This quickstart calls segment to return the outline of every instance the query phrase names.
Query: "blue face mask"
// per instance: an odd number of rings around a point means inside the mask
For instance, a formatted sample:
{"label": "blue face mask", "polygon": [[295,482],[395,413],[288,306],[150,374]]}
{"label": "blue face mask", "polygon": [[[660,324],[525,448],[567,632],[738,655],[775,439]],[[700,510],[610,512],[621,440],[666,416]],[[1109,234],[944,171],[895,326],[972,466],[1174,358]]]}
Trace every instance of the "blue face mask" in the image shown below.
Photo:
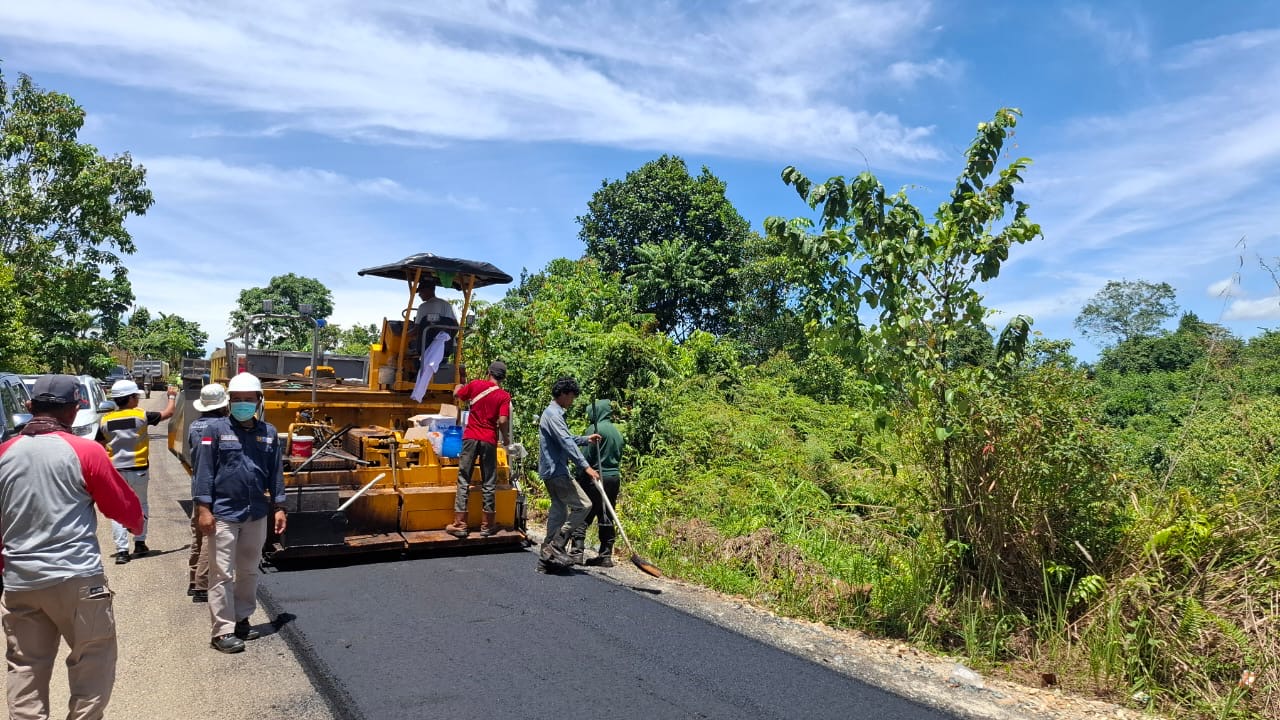
{"label": "blue face mask", "polygon": [[255,416],[258,406],[258,402],[245,402],[230,402],[230,413],[233,418],[238,421],[246,421]]}

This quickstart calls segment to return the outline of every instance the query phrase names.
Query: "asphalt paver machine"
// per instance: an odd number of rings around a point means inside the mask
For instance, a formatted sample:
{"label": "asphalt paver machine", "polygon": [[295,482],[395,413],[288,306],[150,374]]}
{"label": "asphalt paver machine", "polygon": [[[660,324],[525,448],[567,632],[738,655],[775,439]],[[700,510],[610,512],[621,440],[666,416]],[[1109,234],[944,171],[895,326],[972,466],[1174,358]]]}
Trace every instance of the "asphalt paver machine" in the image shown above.
{"label": "asphalt paver machine", "polygon": [[[453,389],[467,378],[462,360],[473,291],[481,287],[512,282],[511,277],[489,263],[419,253],[394,263],[359,270],[358,274],[406,282],[409,301],[397,319],[383,319],[379,341],[371,346],[366,378],[326,377],[322,357],[304,372],[282,377],[263,377],[265,419],[276,427],[287,450],[284,472],[289,518],[287,533],[271,542],[271,559],[275,562],[369,552],[526,543],[524,501],[519,485],[519,460],[498,449],[497,534],[482,538],[477,531],[481,518],[478,462],[473,474],[467,512],[473,532],[464,540],[443,531],[452,521],[458,466],[449,449],[439,450],[420,416],[455,416]],[[235,354],[215,354],[208,371],[184,375],[178,416],[170,425],[169,448],[186,462],[189,457],[184,438],[192,420],[199,415],[190,405],[208,379],[224,382],[237,371]],[[421,284],[429,282],[462,293],[462,306],[456,324],[449,318],[434,326],[416,323],[415,305]],[[440,332],[449,333],[446,350],[435,373],[419,376],[428,340]],[[415,384],[422,393],[420,402],[413,398]]]}

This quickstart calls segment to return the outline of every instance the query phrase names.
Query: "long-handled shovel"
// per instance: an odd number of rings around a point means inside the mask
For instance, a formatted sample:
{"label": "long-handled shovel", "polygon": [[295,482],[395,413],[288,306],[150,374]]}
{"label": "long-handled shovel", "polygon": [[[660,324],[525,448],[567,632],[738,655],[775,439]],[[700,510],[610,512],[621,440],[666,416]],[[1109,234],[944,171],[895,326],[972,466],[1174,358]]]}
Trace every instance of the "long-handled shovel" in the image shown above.
{"label": "long-handled shovel", "polygon": [[593,477],[593,482],[601,498],[604,505],[612,519],[616,530],[621,536],[631,554],[630,560],[641,571],[656,578],[663,578],[663,573],[656,565],[639,555],[635,550],[627,535],[613,506],[610,502],[600,479]]}

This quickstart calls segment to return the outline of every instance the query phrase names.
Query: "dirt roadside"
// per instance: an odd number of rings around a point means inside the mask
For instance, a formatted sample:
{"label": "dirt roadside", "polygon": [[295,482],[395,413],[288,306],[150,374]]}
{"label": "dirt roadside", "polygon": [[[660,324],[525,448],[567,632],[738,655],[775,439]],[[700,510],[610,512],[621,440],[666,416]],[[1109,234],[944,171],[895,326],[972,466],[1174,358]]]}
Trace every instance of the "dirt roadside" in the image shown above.
{"label": "dirt roadside", "polygon": [[[247,644],[246,652],[227,656],[209,648],[210,620],[206,604],[196,604],[186,595],[189,521],[180,502],[190,498],[190,477],[167,448],[165,422],[150,430],[151,456],[148,544],[153,553],[124,565],[115,565],[109,556],[114,552],[109,522],[99,514],[98,538],[104,551],[106,572],[114,597],[119,653],[116,684],[106,717],[140,720],[231,720],[255,718],[289,718],[293,720],[330,720],[334,717],[281,636],[273,633],[271,621],[260,607],[252,620],[265,636]],[[65,643],[55,665],[51,689],[51,717],[65,717],[68,698]],[[162,409],[163,397],[156,393],[142,404],[148,410]]]}

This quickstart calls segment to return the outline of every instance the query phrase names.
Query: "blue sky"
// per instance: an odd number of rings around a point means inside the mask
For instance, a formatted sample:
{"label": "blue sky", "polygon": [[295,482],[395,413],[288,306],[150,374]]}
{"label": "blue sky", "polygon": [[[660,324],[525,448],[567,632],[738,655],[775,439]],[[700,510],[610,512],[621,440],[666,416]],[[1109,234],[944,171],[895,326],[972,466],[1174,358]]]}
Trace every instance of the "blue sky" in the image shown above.
{"label": "blue sky", "polygon": [[140,250],[128,260],[139,304],[199,321],[218,342],[238,292],[289,271],[318,278],[335,291],[334,323],[377,322],[404,306],[406,290],[394,281],[356,277],[356,270],[422,251],[491,261],[512,275],[582,251],[575,220],[603,179],[615,179],[662,153],[679,154],[695,169],[704,164],[728,183],[729,197],[758,230],[767,215],[801,215],[806,209],[778,176],[791,163],[815,178],[874,170],[890,188],[909,184],[918,203],[930,210],[952,183],[975,125],[1005,104],[1024,110],[1015,151],[1034,160],[1022,193],[1046,237],[1015,249],[1000,278],[984,289],[991,308],[1030,315],[1045,336],[1075,338],[1081,358],[1097,352],[1071,328],[1080,307],[1109,279],[1141,279],[1174,285],[1180,305],[1247,337],[1280,321],[1277,284],[1258,263],[1280,255],[1280,4],[1269,2],[811,2],[776,0],[727,3],[353,0],[248,2],[45,0],[0,4],[0,60],[7,75],[26,72],[42,86],[72,94],[90,113],[83,137],[109,155],[127,150],[146,167],[157,205],[129,225]]}

